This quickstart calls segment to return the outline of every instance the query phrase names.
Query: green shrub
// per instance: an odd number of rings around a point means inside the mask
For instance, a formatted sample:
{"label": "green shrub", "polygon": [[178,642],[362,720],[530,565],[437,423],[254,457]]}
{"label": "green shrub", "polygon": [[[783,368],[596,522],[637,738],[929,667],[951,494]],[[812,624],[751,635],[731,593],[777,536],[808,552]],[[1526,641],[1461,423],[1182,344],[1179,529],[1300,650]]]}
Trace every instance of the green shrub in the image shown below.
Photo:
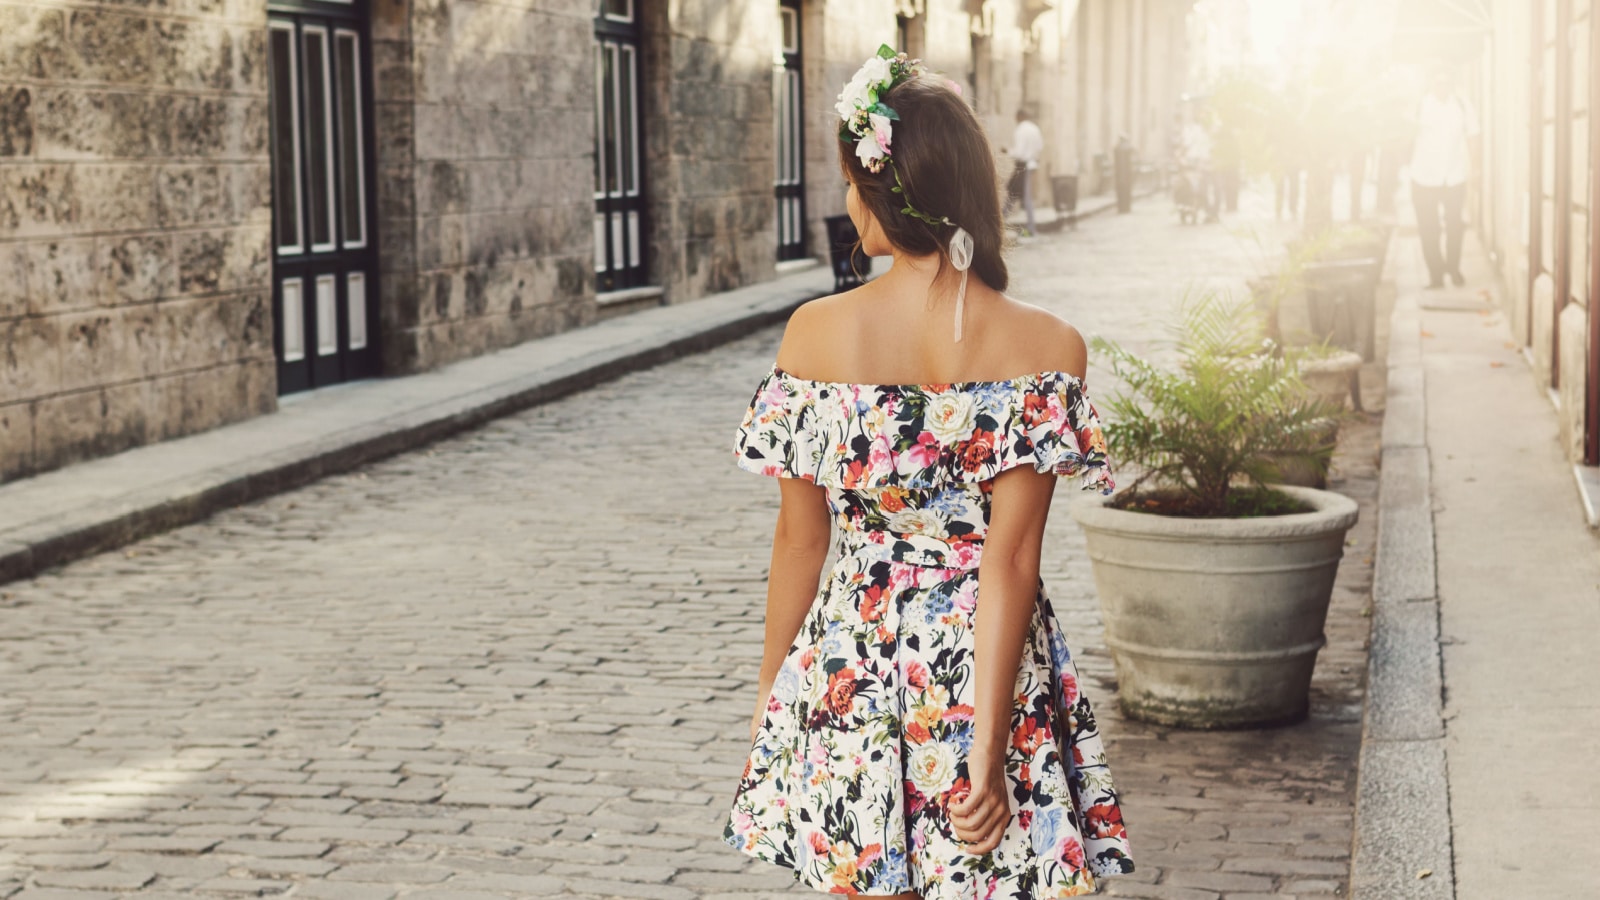
{"label": "green shrub", "polygon": [[1299,378],[1299,353],[1274,346],[1265,336],[1262,320],[1249,304],[1214,292],[1186,299],[1174,334],[1178,363],[1166,369],[1101,338],[1093,345],[1123,385],[1105,405],[1110,415],[1105,431],[1113,455],[1143,470],[1129,491],[1126,509],[1152,508],[1153,498],[1166,495],[1179,501],[1155,506],[1199,517],[1283,514],[1287,498],[1265,490],[1277,456],[1302,455],[1324,462],[1332,455],[1327,426],[1343,412],[1312,393]]}

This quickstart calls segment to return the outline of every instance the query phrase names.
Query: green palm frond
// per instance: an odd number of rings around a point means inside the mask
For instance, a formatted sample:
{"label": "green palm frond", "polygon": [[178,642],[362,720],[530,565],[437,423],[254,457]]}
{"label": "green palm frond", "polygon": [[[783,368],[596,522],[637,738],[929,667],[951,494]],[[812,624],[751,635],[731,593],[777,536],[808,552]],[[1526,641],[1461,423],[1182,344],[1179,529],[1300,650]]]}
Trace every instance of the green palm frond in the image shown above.
{"label": "green palm frond", "polygon": [[1227,508],[1228,495],[1240,481],[1259,487],[1272,475],[1271,457],[1276,454],[1308,455],[1325,460],[1334,450],[1327,436],[1343,412],[1309,391],[1298,376],[1302,354],[1276,347],[1265,340],[1262,319],[1249,301],[1211,292],[1185,297],[1172,338],[1179,357],[1175,368],[1163,368],[1108,341],[1096,338],[1094,346],[1123,387],[1108,400],[1106,434],[1113,453],[1145,470],[1139,482],[1178,489],[1209,514],[1218,515]]}

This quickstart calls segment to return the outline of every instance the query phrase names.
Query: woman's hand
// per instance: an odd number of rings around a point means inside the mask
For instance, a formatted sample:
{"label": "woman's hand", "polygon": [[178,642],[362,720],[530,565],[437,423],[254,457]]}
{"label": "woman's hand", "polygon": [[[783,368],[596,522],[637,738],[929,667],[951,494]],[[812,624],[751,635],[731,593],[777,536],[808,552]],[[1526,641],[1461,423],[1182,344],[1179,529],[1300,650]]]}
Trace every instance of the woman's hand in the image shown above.
{"label": "woman's hand", "polygon": [[964,844],[965,853],[983,855],[993,851],[999,844],[1011,817],[1009,790],[1004,770],[1005,753],[992,754],[975,752],[968,756],[968,772],[971,784],[970,791],[955,798],[949,807],[950,817],[956,836]]}

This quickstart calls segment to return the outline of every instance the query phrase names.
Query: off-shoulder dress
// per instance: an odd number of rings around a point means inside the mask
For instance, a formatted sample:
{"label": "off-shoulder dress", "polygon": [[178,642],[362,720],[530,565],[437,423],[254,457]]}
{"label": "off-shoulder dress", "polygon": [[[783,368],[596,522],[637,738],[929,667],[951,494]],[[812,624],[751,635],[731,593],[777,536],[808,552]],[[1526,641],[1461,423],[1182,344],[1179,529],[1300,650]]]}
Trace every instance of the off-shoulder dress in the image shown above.
{"label": "off-shoulder dress", "polygon": [[1014,813],[997,850],[982,856],[968,855],[953,835],[947,805],[966,786],[966,756],[973,742],[974,618],[979,611],[978,578],[994,477],[1013,466],[1082,479],[1085,488],[1110,492],[1112,485],[1100,423],[1079,378],[1049,371],[1010,380],[916,385],[833,383],[801,379],[775,367],[761,382],[736,438],[737,465],[754,473],[807,480],[823,487],[840,535],[841,550],[778,673],[737,790],[724,840],[750,855],[792,869],[801,881],[823,892],[873,895],[917,891],[929,900],[1044,900],[1093,893],[1097,877],[1132,872],[1133,865],[1119,804],[1089,700],[1082,693],[1068,645],[1041,584],[1018,676],[1007,764]]}

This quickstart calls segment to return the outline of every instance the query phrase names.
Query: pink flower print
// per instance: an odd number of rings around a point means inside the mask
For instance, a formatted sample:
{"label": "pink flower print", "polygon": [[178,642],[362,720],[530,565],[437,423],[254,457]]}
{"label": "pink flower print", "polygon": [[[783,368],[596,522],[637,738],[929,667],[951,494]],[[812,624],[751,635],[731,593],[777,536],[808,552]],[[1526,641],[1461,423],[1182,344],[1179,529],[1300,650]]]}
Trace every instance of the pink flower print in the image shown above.
{"label": "pink flower print", "polygon": [[908,685],[919,691],[926,689],[929,683],[930,673],[925,664],[913,659],[905,668],[904,677]]}
{"label": "pink flower print", "polygon": [[869,456],[869,466],[872,471],[879,471],[894,468],[893,455],[887,435],[881,434],[872,441]]}
{"label": "pink flower print", "polygon": [[1061,691],[1064,705],[1069,706],[1075,705],[1079,697],[1079,689],[1077,680],[1071,672],[1062,672],[1060,676]]}
{"label": "pink flower print", "polygon": [[1068,414],[1059,394],[1052,393],[1048,398],[1047,407],[1049,420],[1058,432],[1070,432]]}
{"label": "pink flower print", "polygon": [[936,438],[927,430],[918,436],[918,443],[906,449],[905,453],[917,468],[924,469],[933,465],[938,461],[940,449]]}
{"label": "pink flower print", "polygon": [[[974,613],[977,599],[977,578],[969,578],[956,592],[952,598],[953,608],[970,616]],[[970,565],[971,560],[958,562],[961,565]],[[976,550],[967,551],[976,557]]]}

